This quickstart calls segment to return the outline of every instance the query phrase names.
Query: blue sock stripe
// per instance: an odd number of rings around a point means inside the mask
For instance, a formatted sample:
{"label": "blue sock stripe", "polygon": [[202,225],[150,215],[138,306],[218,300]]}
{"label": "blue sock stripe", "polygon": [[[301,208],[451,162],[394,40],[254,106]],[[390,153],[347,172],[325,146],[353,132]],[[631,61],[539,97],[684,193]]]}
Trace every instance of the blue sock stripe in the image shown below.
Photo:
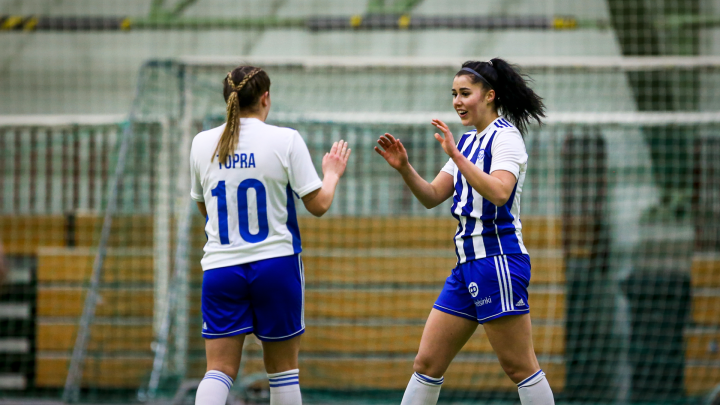
{"label": "blue sock stripe", "polygon": [[229,389],[231,388],[231,384],[229,384],[226,380],[222,379],[212,376],[207,376],[203,379],[210,379],[219,381],[226,385],[228,388]]}
{"label": "blue sock stripe", "polygon": [[436,386],[438,387],[442,385],[442,382],[438,383],[431,382],[425,381],[421,379],[416,377],[415,380],[424,385],[431,386]]}
{"label": "blue sock stripe", "polygon": [[270,383],[271,382],[279,382],[292,379],[298,379],[300,375],[296,374],[295,375],[283,376],[285,377],[269,378]]}
{"label": "blue sock stripe", "polygon": [[219,371],[213,370],[206,372],[206,375],[215,375],[220,376],[226,378],[231,381],[234,381],[231,377]]}
{"label": "blue sock stripe", "polygon": [[234,381],[232,378],[221,372],[217,371],[210,371],[206,373],[206,376],[211,376],[218,377],[225,380],[232,385]]}
{"label": "blue sock stripe", "polygon": [[209,376],[214,376],[222,378],[226,380],[231,383],[235,382],[234,381],[232,378],[221,372],[215,371],[210,371],[206,373],[206,376],[211,375]]}
{"label": "blue sock stripe", "polygon": [[416,372],[414,375],[420,382],[425,382],[434,385],[441,385],[444,381],[444,377],[436,378],[434,378],[420,374]]}
{"label": "blue sock stripe", "polygon": [[520,388],[524,387],[525,384],[529,382],[530,382],[537,377],[542,374],[544,374],[542,369],[541,369],[529,377],[525,379],[516,385]]}
{"label": "blue sock stripe", "polygon": [[299,381],[294,381],[290,382],[279,383],[275,384],[271,383],[269,385],[271,388],[287,386],[294,385],[299,385]]}
{"label": "blue sock stripe", "polygon": [[428,376],[415,372],[414,374],[428,381],[432,382],[436,382],[444,380],[444,377],[435,378],[433,377]]}

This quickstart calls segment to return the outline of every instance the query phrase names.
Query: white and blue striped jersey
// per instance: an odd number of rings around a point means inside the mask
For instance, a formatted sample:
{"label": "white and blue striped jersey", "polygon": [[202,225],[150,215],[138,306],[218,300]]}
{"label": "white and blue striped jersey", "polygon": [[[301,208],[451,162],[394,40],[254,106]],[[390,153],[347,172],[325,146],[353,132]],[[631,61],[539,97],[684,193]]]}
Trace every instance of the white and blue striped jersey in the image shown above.
{"label": "white and blue striped jersey", "polygon": [[480,133],[475,130],[463,134],[457,145],[462,154],[487,174],[497,170],[505,170],[515,175],[517,182],[507,203],[499,208],[484,198],[470,186],[451,158],[441,170],[453,176],[455,188],[451,213],[459,222],[454,240],[458,264],[473,260],[503,254],[528,254],[522,239],[520,216],[520,200],[527,167],[527,155],[523,139],[519,131],[503,117],[499,117]]}
{"label": "white and blue striped jersey", "polygon": [[294,129],[272,126],[253,118],[242,118],[237,148],[225,162],[220,162],[217,154],[213,159],[213,153],[226,125],[202,132],[194,138],[190,155],[191,177],[191,197],[196,201],[205,203],[207,214],[205,230],[208,238],[201,263],[203,270],[242,264],[272,258],[293,255],[301,252],[301,242],[295,207],[296,197],[300,198],[321,187],[322,183],[313,164],[307,147],[299,133]]}

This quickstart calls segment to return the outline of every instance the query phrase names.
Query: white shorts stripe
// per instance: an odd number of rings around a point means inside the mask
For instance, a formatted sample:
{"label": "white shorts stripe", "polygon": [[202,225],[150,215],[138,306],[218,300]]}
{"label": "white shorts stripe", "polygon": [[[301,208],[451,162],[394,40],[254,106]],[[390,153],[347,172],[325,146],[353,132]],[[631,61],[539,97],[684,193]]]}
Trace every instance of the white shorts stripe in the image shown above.
{"label": "white shorts stripe", "polygon": [[477,318],[476,316],[472,316],[468,314],[458,311],[445,307],[441,306],[436,303],[434,306],[435,307],[441,308],[447,310],[464,316],[465,317],[475,320],[477,320]]}
{"label": "white shorts stripe", "polygon": [[509,299],[511,310],[515,309],[514,297],[512,287],[512,283],[511,274],[509,268],[509,266],[506,255],[503,255],[502,259],[504,260],[505,269],[507,274],[507,278],[509,289]]}
{"label": "white shorts stripe", "polygon": [[251,329],[254,327],[252,326],[248,326],[250,327],[245,327],[240,329],[228,332],[222,333],[212,333],[202,332],[203,335],[214,336],[220,336],[227,335],[246,330]]}
{"label": "white shorts stripe", "polygon": [[298,254],[299,267],[302,292],[301,311],[301,325],[302,329],[305,329],[304,316],[305,291],[304,268],[304,264],[301,257],[301,254]]}
{"label": "white shorts stripe", "polygon": [[299,334],[305,330],[304,326],[301,329],[291,334],[283,336],[277,337],[272,337],[264,336],[256,334],[257,337],[260,338],[268,340],[275,340],[288,338],[296,335]]}
{"label": "white shorts stripe", "polygon": [[507,310],[506,308],[503,281],[498,263],[497,256],[493,256],[494,262],[496,268],[496,272],[499,285],[500,294],[501,300],[501,306],[503,313]]}
{"label": "white shorts stripe", "polygon": [[507,272],[503,260],[503,256],[496,256],[500,266],[500,272],[503,279],[504,290],[505,296],[505,306],[508,311],[512,309],[512,301],[513,297],[509,294],[509,290],[508,285],[509,281],[507,277]]}

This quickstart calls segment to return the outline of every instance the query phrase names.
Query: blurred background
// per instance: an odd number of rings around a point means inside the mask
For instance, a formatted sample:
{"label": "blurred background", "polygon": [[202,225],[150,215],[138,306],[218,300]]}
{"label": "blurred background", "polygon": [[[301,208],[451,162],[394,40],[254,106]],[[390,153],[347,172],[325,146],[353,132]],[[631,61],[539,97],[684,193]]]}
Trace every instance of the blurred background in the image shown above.
{"label": "blurred background", "polygon": [[[522,202],[523,235],[533,261],[530,300],[535,348],[559,404],[720,404],[720,0],[0,0],[0,236],[7,272],[0,296],[0,402],[189,403],[206,368],[199,313],[204,222],[189,198],[188,154],[193,135],[225,121],[221,79],[238,64],[253,64],[269,71],[273,106],[267,121],[300,130],[317,165],[334,140],[348,139],[354,152],[330,213],[320,220],[299,211],[306,277],[306,325],[300,364],[302,393],[307,403],[399,403],[408,380],[426,316],[455,262],[452,240],[456,225],[446,204],[426,211],[372,148],[378,136],[388,131],[404,140],[414,167],[427,179],[433,178],[447,159],[432,137],[431,118],[445,119],[457,135],[464,130],[452,109],[450,86],[463,61],[501,57],[519,65],[549,109],[545,125],[532,125],[524,138],[530,159]],[[480,327],[447,372],[440,403],[519,403],[515,386],[503,373]],[[247,338],[242,367],[229,401],[238,404],[268,403],[260,342]]]}

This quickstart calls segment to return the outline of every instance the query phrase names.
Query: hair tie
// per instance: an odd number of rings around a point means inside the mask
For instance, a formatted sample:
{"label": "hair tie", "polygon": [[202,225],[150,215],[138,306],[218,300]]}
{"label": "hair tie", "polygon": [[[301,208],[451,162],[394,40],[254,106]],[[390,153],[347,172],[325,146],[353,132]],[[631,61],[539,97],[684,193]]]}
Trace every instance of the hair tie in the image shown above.
{"label": "hair tie", "polygon": [[494,67],[493,63],[491,60],[487,62],[489,65]]}

